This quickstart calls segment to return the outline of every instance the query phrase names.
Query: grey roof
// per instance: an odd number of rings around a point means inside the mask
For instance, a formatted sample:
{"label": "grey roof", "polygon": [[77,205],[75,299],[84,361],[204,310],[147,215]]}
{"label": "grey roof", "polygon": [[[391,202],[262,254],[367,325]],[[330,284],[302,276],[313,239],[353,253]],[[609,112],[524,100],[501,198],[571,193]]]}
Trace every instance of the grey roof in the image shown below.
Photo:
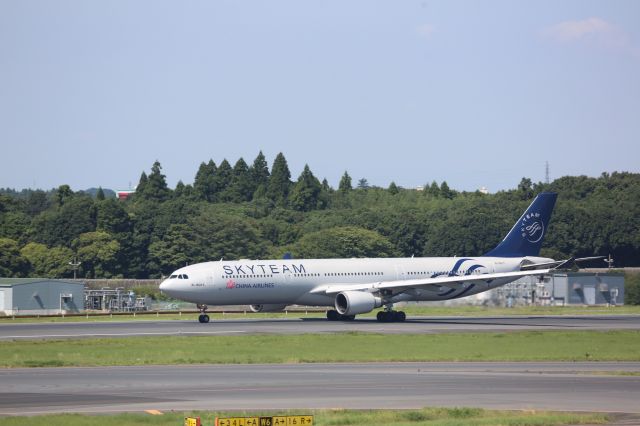
{"label": "grey roof", "polygon": [[559,276],[566,276],[570,277],[583,276],[599,276],[603,277],[610,276],[624,276],[625,274],[619,271],[595,272],[587,272],[579,271],[575,272],[573,271],[558,271],[552,273],[552,275]]}
{"label": "grey roof", "polygon": [[47,278],[0,278],[0,287],[12,287],[16,285],[28,284],[41,283],[59,283],[81,285],[85,286],[83,282],[78,282],[59,280]]}

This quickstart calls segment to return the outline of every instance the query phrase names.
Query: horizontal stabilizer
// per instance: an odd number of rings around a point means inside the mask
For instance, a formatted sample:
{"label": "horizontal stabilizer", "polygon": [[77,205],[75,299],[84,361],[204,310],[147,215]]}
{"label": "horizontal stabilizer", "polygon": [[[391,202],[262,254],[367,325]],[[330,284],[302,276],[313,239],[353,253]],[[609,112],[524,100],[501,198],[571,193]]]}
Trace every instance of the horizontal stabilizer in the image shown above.
{"label": "horizontal stabilizer", "polygon": [[521,267],[521,270],[534,270],[543,268],[556,269],[570,269],[574,266],[578,266],[577,264],[582,262],[586,262],[594,260],[604,259],[606,256],[592,256],[594,257],[574,258],[570,258],[568,259],[550,262],[528,264]]}

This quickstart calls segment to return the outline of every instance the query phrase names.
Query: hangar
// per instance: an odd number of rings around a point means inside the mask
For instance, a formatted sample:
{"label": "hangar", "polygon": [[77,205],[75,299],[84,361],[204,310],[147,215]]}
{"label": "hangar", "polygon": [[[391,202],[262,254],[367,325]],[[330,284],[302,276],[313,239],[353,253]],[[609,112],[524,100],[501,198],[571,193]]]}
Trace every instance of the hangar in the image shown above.
{"label": "hangar", "polygon": [[30,278],[26,279],[14,278],[0,278],[0,312],[7,316],[20,315],[50,315],[72,313],[77,313],[84,307],[84,284],[80,283],[41,278]]}
{"label": "hangar", "polygon": [[624,274],[611,272],[612,273],[596,274],[585,272],[568,272],[552,274],[544,279],[543,283],[551,304],[594,305],[620,305],[624,304]]}
{"label": "hangar", "polygon": [[493,291],[497,295],[500,302],[498,303],[509,307],[515,305],[528,305],[532,304],[560,306],[571,305],[608,305],[612,306],[624,304],[624,274],[617,272],[580,272],[558,271],[545,276],[542,280],[536,277],[524,277],[497,289]]}

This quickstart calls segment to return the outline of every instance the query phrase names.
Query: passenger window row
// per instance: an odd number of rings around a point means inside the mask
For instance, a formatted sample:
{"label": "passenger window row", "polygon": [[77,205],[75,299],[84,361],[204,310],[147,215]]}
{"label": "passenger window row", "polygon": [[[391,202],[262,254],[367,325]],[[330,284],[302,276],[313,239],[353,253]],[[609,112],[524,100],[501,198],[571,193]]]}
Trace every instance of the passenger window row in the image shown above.
{"label": "passenger window row", "polygon": [[224,275],[220,278],[226,279],[230,278],[234,279],[243,278],[266,278],[273,277],[273,275]]}
{"label": "passenger window row", "polygon": [[383,273],[381,272],[341,272],[339,273],[325,273],[325,276],[372,276],[383,275]]}

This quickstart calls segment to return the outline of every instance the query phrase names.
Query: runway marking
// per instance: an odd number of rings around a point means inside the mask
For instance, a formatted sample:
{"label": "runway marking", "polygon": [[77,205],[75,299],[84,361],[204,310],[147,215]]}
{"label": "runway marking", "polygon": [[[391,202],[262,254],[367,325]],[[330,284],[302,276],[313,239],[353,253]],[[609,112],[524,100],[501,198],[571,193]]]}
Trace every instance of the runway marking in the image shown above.
{"label": "runway marking", "polygon": [[123,333],[101,333],[79,334],[53,334],[29,335],[0,336],[0,340],[27,338],[61,338],[84,337],[108,337],[131,336],[158,335],[189,335],[202,334],[200,335],[216,334],[247,333],[247,331],[241,330],[230,330],[228,331],[206,331],[200,332],[192,331],[185,332],[179,331],[174,333],[160,332],[145,332]]}

